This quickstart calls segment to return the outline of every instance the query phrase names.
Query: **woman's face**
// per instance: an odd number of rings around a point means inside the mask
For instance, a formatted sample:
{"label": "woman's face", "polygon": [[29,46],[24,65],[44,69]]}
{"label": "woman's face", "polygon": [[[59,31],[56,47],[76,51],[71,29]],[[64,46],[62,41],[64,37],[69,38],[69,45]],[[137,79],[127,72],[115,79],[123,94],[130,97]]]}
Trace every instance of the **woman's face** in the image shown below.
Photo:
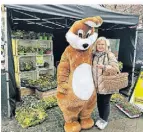
{"label": "woman's face", "polygon": [[96,47],[97,51],[102,52],[104,52],[106,47],[106,44],[105,40],[99,40],[98,42],[97,40]]}

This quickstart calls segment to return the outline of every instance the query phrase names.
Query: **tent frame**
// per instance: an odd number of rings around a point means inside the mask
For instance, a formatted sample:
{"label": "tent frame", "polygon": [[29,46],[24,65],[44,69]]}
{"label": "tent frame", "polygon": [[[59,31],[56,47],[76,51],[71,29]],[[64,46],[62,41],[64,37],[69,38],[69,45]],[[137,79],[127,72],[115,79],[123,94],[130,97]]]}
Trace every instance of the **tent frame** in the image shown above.
{"label": "tent frame", "polygon": [[[63,17],[51,18],[42,18],[42,19],[36,16],[28,14],[29,13],[25,13],[21,11],[16,10],[12,10],[21,14],[23,14],[32,18],[18,18],[16,17],[11,19],[14,21],[26,21],[28,25],[29,24],[35,24],[46,27],[46,28],[55,29],[70,28],[71,25],[74,20],[70,18],[70,19],[72,22],[68,24],[67,22],[68,18]],[[59,27],[62,27],[60,28],[54,28],[43,24],[45,23],[49,23],[55,25]],[[56,21],[59,19],[62,19],[66,21],[64,22],[66,23],[62,24]],[[39,22],[32,22],[34,21],[41,21]],[[50,21],[50,20],[54,20],[55,21]],[[16,23],[15,23],[13,24],[18,24]]]}
{"label": "tent frame", "polygon": [[138,30],[136,30],[135,44],[134,47],[134,56],[133,61],[132,74],[131,84],[131,88],[129,90],[128,94],[130,95],[132,92],[134,85],[135,81],[134,76],[135,68],[136,54],[137,41],[138,37]]}

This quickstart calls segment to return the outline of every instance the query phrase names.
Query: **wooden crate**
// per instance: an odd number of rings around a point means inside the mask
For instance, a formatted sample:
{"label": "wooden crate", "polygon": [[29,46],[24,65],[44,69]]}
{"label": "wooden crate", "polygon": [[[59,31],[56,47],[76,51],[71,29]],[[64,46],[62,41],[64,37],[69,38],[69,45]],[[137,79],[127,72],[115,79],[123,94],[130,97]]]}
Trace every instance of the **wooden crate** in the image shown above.
{"label": "wooden crate", "polygon": [[26,88],[22,87],[21,89],[20,87],[20,96],[22,97],[23,96],[35,94],[35,89]]}
{"label": "wooden crate", "polygon": [[52,90],[51,90],[44,92],[40,92],[42,91],[35,90],[35,93],[39,99],[45,99],[51,96],[56,96],[56,89]]}

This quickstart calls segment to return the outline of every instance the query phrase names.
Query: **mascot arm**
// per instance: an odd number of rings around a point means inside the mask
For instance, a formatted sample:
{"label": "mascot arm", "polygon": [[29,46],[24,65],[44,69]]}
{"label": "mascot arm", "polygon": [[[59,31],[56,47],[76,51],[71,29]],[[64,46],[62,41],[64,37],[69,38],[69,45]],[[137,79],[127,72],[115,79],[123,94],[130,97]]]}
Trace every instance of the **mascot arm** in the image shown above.
{"label": "mascot arm", "polygon": [[68,57],[68,53],[66,49],[65,51],[62,55],[60,62],[58,66],[57,75],[58,86],[57,91],[61,93],[66,94],[67,92],[68,86],[69,88],[68,83],[70,70],[70,66]]}

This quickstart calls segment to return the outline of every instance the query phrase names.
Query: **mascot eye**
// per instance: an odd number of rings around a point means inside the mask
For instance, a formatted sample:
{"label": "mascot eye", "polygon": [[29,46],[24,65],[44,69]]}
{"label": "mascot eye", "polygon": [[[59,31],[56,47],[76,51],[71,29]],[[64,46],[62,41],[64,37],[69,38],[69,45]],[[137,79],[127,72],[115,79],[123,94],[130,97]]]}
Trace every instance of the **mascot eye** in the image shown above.
{"label": "mascot eye", "polygon": [[78,35],[81,39],[83,36],[83,30],[79,29],[81,30],[78,30]]}
{"label": "mascot eye", "polygon": [[90,34],[88,33],[87,32],[86,38],[88,38]]}
{"label": "mascot eye", "polygon": [[87,38],[90,36],[91,32],[91,30],[89,30],[86,35],[86,39]]}
{"label": "mascot eye", "polygon": [[78,36],[81,38],[82,38],[82,34],[80,32]]}

